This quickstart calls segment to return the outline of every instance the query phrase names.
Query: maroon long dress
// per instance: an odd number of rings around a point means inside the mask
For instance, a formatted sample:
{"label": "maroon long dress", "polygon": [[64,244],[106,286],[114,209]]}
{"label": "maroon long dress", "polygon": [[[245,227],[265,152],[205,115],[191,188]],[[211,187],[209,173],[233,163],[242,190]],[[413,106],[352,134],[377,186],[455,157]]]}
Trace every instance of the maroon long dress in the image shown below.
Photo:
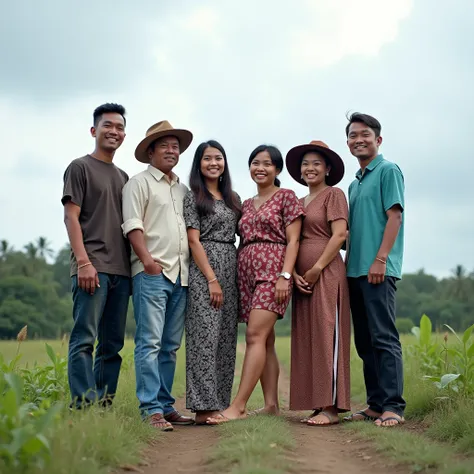
{"label": "maroon long dress", "polygon": [[[292,314],[290,398],[290,410],[309,410],[336,405],[339,412],[350,411],[350,307],[345,265],[339,253],[323,270],[310,295],[304,295],[295,288],[293,293]],[[343,191],[338,188],[328,187],[313,199],[305,209],[300,245],[295,271],[301,276],[314,265],[322,254],[331,237],[331,222],[340,219],[348,220],[348,210],[347,201]]]}

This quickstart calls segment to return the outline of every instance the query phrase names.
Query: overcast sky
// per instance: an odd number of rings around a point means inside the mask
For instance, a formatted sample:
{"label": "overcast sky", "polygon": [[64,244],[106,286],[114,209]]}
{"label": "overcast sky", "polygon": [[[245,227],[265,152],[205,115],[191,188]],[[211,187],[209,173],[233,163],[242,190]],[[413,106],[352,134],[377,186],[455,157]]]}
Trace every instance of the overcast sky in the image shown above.
{"label": "overcast sky", "polygon": [[[383,155],[401,166],[406,182],[405,273],[423,269],[438,276],[448,275],[457,263],[474,270],[474,188],[471,145],[474,121],[474,2],[467,0],[436,3],[426,0],[303,0],[180,1],[171,2],[112,0],[69,2],[61,0],[26,0],[15,2],[0,0],[0,141],[1,147],[0,236],[18,248],[44,234],[58,250],[67,240],[60,201],[63,171],[70,161],[92,151],[94,144],[89,132],[94,108],[104,102],[121,102],[127,109],[127,136],[114,161],[130,175],[140,172],[145,166],[134,159],[134,150],[149,125],[167,118],[174,127],[191,129],[195,138],[190,148],[182,156],[176,171],[186,183],[194,151],[201,141],[214,138],[225,146],[235,187],[243,199],[255,195],[255,187],[248,174],[247,161],[250,152],[261,143],[276,144],[285,156],[290,147],[320,138],[341,155],[346,165],[346,174],[339,186],[346,192],[358,167],[345,142],[346,111],[357,111],[372,114],[382,122]],[[306,190],[282,172],[282,186],[293,188],[300,197]]]}

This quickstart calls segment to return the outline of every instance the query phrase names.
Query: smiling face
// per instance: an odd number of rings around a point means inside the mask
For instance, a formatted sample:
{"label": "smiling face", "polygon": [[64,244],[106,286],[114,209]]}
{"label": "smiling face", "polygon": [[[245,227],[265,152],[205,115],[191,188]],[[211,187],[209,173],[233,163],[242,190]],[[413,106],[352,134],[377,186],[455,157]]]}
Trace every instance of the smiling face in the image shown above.
{"label": "smiling face", "polygon": [[273,163],[268,151],[262,151],[256,155],[250,164],[250,173],[251,177],[258,185],[263,187],[271,185],[274,183],[276,177],[280,172]]}
{"label": "smiling face", "polygon": [[200,168],[201,174],[205,179],[214,181],[218,179],[224,173],[225,165],[225,159],[222,153],[216,148],[208,146],[205,150],[201,159]]}
{"label": "smiling face", "polygon": [[104,113],[97,124],[97,125],[91,128],[91,134],[96,140],[96,148],[104,151],[108,153],[113,153],[120,147],[124,140],[125,136],[125,124],[123,116],[117,113]]}
{"label": "smiling face", "polygon": [[179,142],[177,138],[172,136],[166,136],[168,137],[163,137],[155,141],[148,149],[148,154],[151,165],[168,175],[174,167],[178,164],[180,155]]}
{"label": "smiling face", "polygon": [[309,152],[304,155],[301,164],[301,172],[302,178],[308,186],[314,187],[319,185],[325,182],[326,174],[330,171],[330,167],[328,167],[325,160],[323,156],[316,152]]}
{"label": "smiling face", "polygon": [[382,137],[380,136],[376,137],[374,130],[365,124],[358,122],[354,122],[349,126],[347,144],[350,150],[351,154],[355,156],[360,161],[366,161],[375,158],[378,154],[378,149],[382,142]]}

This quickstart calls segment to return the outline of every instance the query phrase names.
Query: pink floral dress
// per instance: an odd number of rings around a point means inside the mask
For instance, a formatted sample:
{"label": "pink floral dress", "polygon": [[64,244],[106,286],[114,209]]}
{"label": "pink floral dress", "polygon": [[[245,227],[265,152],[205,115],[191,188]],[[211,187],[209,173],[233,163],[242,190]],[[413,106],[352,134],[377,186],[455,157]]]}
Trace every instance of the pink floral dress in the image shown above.
{"label": "pink floral dress", "polygon": [[[242,247],[238,256],[238,270],[241,310],[240,322],[248,322],[251,310],[256,309],[268,310],[278,314],[279,319],[283,318],[285,312],[291,298],[291,290],[287,299],[278,305],[275,299],[275,285],[278,278],[277,274],[282,271],[286,250],[286,227],[304,214],[303,206],[293,191],[288,189],[280,189],[257,210],[254,205],[253,198],[245,200],[242,207],[242,216],[238,224]],[[290,291],[292,287],[292,281],[290,281]]]}

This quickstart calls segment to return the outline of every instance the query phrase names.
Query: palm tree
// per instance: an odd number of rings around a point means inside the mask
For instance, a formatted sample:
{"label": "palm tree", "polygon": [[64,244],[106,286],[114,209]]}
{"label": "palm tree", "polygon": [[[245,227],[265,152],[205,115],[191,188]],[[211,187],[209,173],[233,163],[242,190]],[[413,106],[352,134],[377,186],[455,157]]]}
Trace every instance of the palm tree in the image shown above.
{"label": "palm tree", "polygon": [[37,239],[36,243],[36,247],[38,252],[38,255],[42,258],[46,260],[46,257],[53,257],[54,253],[53,249],[51,248],[50,243],[46,237],[41,237],[41,236]]}
{"label": "palm tree", "polygon": [[465,302],[469,297],[470,290],[469,287],[469,277],[465,268],[463,265],[457,265],[452,271],[453,277],[451,277],[450,294],[460,302]]}
{"label": "palm tree", "polygon": [[24,249],[26,254],[29,259],[36,260],[38,256],[38,249],[35,245],[34,243],[28,243],[28,244],[24,246]]}
{"label": "palm tree", "polygon": [[5,260],[9,253],[10,254],[12,252],[13,248],[9,245],[8,241],[3,239],[3,240],[0,241],[0,260]]}

